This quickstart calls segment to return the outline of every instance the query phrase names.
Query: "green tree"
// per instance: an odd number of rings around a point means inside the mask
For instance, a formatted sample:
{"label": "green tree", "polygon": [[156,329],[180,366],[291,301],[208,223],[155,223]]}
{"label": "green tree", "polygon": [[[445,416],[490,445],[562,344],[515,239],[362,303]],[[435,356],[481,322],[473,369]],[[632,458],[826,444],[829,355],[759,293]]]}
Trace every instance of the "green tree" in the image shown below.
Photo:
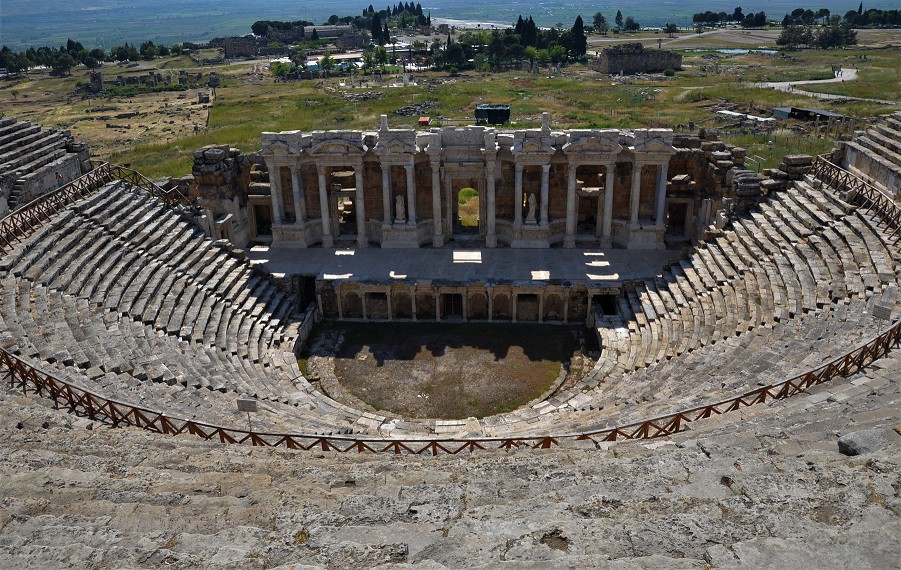
{"label": "green tree", "polygon": [[622,29],[623,27],[623,16],[620,10],[619,11],[618,9],[615,17],[615,21],[617,29]]}
{"label": "green tree", "polygon": [[579,15],[576,19],[573,26],[570,31],[571,35],[571,51],[575,57],[579,57],[584,56],[587,50],[587,38],[585,32],[583,18]]}
{"label": "green tree", "polygon": [[565,60],[566,56],[566,51],[564,47],[560,45],[554,45],[548,49],[548,56],[550,60],[554,65],[558,65]]}
{"label": "green tree", "polygon": [[637,31],[640,29],[640,25],[630,16],[626,18],[624,27],[625,31]]}
{"label": "green tree", "polygon": [[319,63],[321,69],[326,72],[326,75],[335,68],[335,61],[327,50],[323,55]]}
{"label": "green tree", "polygon": [[72,68],[76,65],[76,63],[73,57],[67,53],[61,53],[53,63],[52,66],[53,71],[61,75],[69,73]]}
{"label": "green tree", "polygon": [[535,62],[538,57],[538,50],[533,46],[527,46],[524,51],[524,55],[528,60],[530,64],[530,69],[534,67]]}
{"label": "green tree", "polygon": [[386,48],[382,46],[377,46],[374,51],[374,59],[376,64],[383,70],[388,63],[390,59],[389,54]]}
{"label": "green tree", "polygon": [[593,27],[595,31],[600,31],[603,27],[607,25],[606,19],[601,12],[596,12],[593,17]]}
{"label": "green tree", "polygon": [[678,31],[678,26],[674,23],[667,23],[665,26],[664,30],[669,36],[671,39]]}

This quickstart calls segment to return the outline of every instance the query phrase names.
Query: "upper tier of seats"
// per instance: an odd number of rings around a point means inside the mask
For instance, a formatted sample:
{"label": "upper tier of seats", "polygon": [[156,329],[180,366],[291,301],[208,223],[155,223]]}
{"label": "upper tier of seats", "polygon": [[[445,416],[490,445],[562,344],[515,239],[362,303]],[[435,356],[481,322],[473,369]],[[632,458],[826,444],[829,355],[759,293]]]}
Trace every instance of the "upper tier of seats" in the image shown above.
{"label": "upper tier of seats", "polygon": [[868,181],[886,192],[896,200],[901,200],[901,113],[896,112],[883,118],[865,131],[857,132],[852,140],[842,143],[842,166],[858,175],[865,177]]}
{"label": "upper tier of seats", "polygon": [[67,181],[82,174],[81,165],[80,148],[74,141],[69,132],[43,127],[11,117],[0,118],[0,188],[2,195],[8,202],[9,209],[13,210],[42,193],[56,187],[56,173],[59,172]]}

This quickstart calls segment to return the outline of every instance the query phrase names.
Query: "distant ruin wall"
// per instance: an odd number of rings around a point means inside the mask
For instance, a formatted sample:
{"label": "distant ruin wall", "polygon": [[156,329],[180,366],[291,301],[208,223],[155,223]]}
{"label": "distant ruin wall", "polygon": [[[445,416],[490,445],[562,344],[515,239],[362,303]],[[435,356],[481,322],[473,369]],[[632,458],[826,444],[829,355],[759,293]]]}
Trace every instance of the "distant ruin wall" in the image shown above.
{"label": "distant ruin wall", "polygon": [[678,52],[663,50],[646,50],[642,44],[634,43],[604,49],[590,65],[593,70],[607,74],[625,74],[661,72],[670,69],[681,69],[682,57]]}

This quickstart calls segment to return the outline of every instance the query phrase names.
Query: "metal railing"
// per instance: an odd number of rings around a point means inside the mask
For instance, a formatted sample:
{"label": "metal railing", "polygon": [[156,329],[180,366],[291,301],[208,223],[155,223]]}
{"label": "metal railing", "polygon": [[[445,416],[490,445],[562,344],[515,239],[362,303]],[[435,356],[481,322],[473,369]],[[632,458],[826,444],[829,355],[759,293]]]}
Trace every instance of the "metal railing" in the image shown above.
{"label": "metal railing", "polygon": [[876,212],[881,223],[885,225],[889,240],[896,239],[901,236],[901,208],[895,203],[894,199],[861,178],[835,164],[830,159],[831,155],[820,155],[815,158],[811,172],[819,180],[837,190],[846,192],[847,199],[865,208]]}
{"label": "metal railing", "polygon": [[114,426],[127,425],[166,435],[189,434],[206,440],[224,443],[306,450],[367,453],[456,454],[467,451],[529,447],[535,449],[549,449],[567,441],[611,442],[629,440],[647,440],[671,435],[685,430],[688,424],[804,393],[811,387],[854,374],[871,362],[883,356],[901,341],[901,321],[897,321],[889,329],[862,346],[822,366],[781,382],[762,387],[728,399],[640,421],[588,431],[553,435],[529,435],[505,437],[465,438],[391,438],[342,436],[254,431],[216,425],[194,420],[171,417],[162,412],[111,399],[63,380],[43,371],[4,349],[0,349],[0,365],[8,371],[11,387],[19,386],[25,394],[31,390],[76,413]]}

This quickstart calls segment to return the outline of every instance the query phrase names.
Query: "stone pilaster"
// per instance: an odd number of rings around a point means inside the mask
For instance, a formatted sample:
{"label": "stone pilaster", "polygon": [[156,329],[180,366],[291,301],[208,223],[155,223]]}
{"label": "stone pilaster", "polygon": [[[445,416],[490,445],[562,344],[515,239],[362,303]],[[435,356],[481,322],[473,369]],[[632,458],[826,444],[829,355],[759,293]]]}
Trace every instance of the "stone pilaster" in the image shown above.
{"label": "stone pilaster", "polygon": [[302,177],[301,172],[301,165],[299,160],[296,164],[291,167],[291,176],[293,197],[295,212],[295,225],[302,226],[307,218],[306,204]]}
{"label": "stone pilaster", "polygon": [[412,163],[405,165],[407,188],[407,222],[415,225],[417,221],[416,210],[416,196],[415,175],[414,164]]}
{"label": "stone pilaster", "polygon": [[657,183],[655,199],[655,223],[659,226],[665,225],[665,211],[667,184],[668,180],[667,176],[668,172],[668,162],[658,166],[657,179]]}
{"label": "stone pilaster", "polygon": [[638,225],[639,208],[640,198],[640,191],[642,164],[637,162],[633,164],[633,169],[630,196],[630,223],[633,227]]}
{"label": "stone pilaster", "polygon": [[514,227],[519,227],[523,222],[523,216],[522,212],[523,206],[523,165],[518,163],[515,166],[515,183],[514,206]]}
{"label": "stone pilaster", "polygon": [[543,228],[549,226],[549,218],[548,214],[549,208],[548,202],[549,198],[549,175],[551,166],[550,164],[542,165],[542,176],[540,196],[541,200],[540,207],[540,222]]}
{"label": "stone pilaster", "polygon": [[496,208],[495,167],[496,163],[490,160],[486,165],[485,185],[486,189],[486,247],[493,248],[497,246],[496,236]]}
{"label": "stone pilaster", "polygon": [[280,169],[280,164],[267,163],[269,175],[270,189],[272,205],[272,216],[274,224],[283,224],[285,220],[285,214],[281,182]]}
{"label": "stone pilaster", "polygon": [[361,164],[354,166],[355,180],[355,211],[357,234],[357,245],[360,247],[366,247],[368,243],[366,232],[366,221],[364,197],[363,174],[363,166]]}
{"label": "stone pilaster", "polygon": [[576,174],[577,166],[569,163],[568,170],[566,213],[566,218],[564,247],[571,248],[575,246],[576,214]]}
{"label": "stone pilaster", "polygon": [[432,173],[432,207],[433,229],[433,247],[443,247],[443,227],[441,209],[441,186],[440,163],[433,161],[431,165]]}
{"label": "stone pilaster", "polygon": [[331,229],[330,208],[330,203],[326,183],[326,173],[325,166],[321,165],[317,165],[317,169],[320,201],[320,210],[322,229],[322,239],[323,247],[334,247],[334,240]]}
{"label": "stone pilaster", "polygon": [[383,211],[383,225],[387,226],[391,225],[393,217],[392,208],[393,204],[390,166],[389,164],[381,163],[382,187]]}

